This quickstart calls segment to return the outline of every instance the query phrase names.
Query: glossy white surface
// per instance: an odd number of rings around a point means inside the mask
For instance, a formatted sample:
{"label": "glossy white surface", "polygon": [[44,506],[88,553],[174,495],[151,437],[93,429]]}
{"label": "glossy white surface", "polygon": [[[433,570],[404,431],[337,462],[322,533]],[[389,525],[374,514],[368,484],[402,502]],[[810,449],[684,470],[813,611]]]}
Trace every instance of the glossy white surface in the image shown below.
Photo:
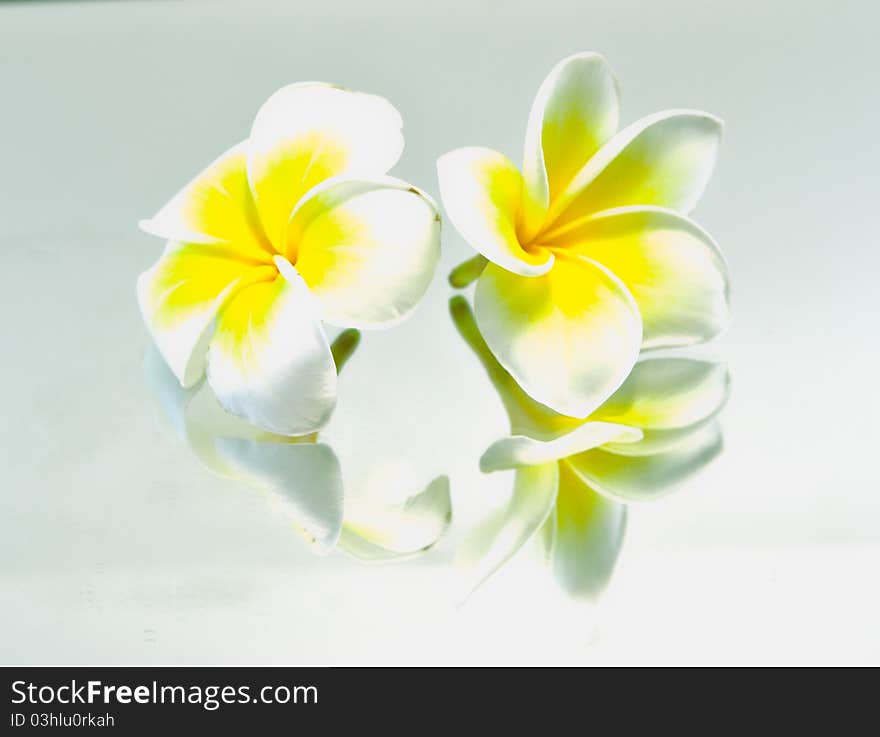
{"label": "glossy white surface", "polygon": [[[0,6],[0,310],[3,464],[0,503],[0,657],[3,663],[383,663],[880,662],[880,473],[877,462],[879,402],[877,169],[876,10],[869,2],[762,3],[645,2],[610,3],[459,4],[326,2],[308,11],[293,3],[31,3]],[[449,558],[460,531],[509,490],[511,474],[480,475],[478,456],[505,431],[505,416],[493,390],[448,320],[445,274],[471,252],[450,226],[444,229],[442,263],[428,297],[412,319],[392,331],[369,333],[341,378],[339,407],[326,437],[340,455],[348,487],[356,489],[373,464],[401,457],[413,465],[413,487],[440,472],[450,474],[456,517],[453,535],[423,559],[389,566],[363,566],[343,556],[315,557],[260,495],[210,475],[165,425],[143,380],[142,361],[147,340],[134,299],[134,277],[160,254],[161,243],[135,229],[201,167],[245,134],[256,108],[273,90],[293,80],[320,79],[387,96],[402,112],[407,147],[394,173],[437,195],[434,158],[457,145],[490,145],[518,160],[529,105],[542,78],[558,59],[581,48],[605,52],[622,84],[624,123],[664,107],[695,107],[716,113],[727,123],[719,167],[695,216],[716,238],[730,261],[735,322],[723,340],[701,352],[730,361],[735,390],[722,417],[727,448],[717,461],[674,497],[634,508],[618,570],[598,608],[574,606],[556,598],[549,580],[520,559],[458,610]]]}

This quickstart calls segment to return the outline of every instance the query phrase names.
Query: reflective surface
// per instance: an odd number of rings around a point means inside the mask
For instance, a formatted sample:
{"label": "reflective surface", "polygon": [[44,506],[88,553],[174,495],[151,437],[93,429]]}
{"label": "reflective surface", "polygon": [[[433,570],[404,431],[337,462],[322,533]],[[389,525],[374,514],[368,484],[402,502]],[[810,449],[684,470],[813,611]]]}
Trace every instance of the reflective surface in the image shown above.
{"label": "reflective surface", "polygon": [[[302,11],[289,4],[59,3],[0,6],[0,89],[4,89],[0,181],[0,291],[2,295],[3,465],[0,504],[0,652],[7,663],[876,662],[880,659],[878,568],[880,564],[880,473],[876,464],[878,398],[876,169],[875,12],[869,3],[740,4],[734,17],[712,4],[630,2],[601,5],[441,7],[389,3]],[[463,531],[509,497],[513,473],[480,474],[480,454],[508,429],[503,407],[448,319],[446,273],[472,252],[446,227],[443,261],[427,299],[410,321],[390,331],[368,333],[340,380],[339,409],[323,438],[338,454],[347,492],[382,488],[399,502],[444,472],[450,476],[455,518],[451,535],[422,558],[386,565],[361,563],[338,551],[318,558],[265,495],[211,473],[169,427],[142,375],[148,343],[134,300],[134,278],[159,255],[160,243],[134,229],[193,174],[246,131],[255,109],[275,88],[293,80],[322,79],[385,95],[403,112],[407,145],[398,174],[437,195],[433,161],[440,152],[471,143],[490,145],[517,159],[527,112],[540,79],[561,56],[583,48],[603,51],[623,84],[625,123],[656,109],[680,106],[712,110],[727,122],[720,164],[695,218],[710,229],[730,260],[735,323],[720,343],[702,353],[729,362],[735,388],[722,416],[725,451],[676,495],[632,507],[617,570],[596,607],[572,604],[528,556],[519,556],[458,609],[459,580],[449,562]],[[384,480],[403,463],[406,482],[394,488]]]}

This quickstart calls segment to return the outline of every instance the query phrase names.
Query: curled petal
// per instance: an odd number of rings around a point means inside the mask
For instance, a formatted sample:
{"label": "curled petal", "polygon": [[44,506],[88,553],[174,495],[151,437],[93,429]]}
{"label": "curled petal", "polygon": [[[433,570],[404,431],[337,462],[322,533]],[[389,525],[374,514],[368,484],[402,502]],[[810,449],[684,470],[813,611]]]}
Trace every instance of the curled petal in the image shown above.
{"label": "curled petal", "polygon": [[287,223],[295,205],[309,189],[332,176],[340,175],[379,176],[385,174],[397,161],[403,149],[402,124],[398,111],[385,98],[351,91],[320,83],[298,83],[281,88],[267,100],[256,115],[249,139],[247,169],[259,216],[269,240],[282,252]]}
{"label": "curled petal", "polygon": [[379,179],[334,179],[314,189],[297,208],[288,227],[289,252],[299,272],[320,304],[323,319],[331,324],[363,327],[372,327],[394,323],[408,316],[424,295],[433,276],[439,257],[440,218],[431,199],[404,182],[387,177]]}
{"label": "curled petal", "polygon": [[601,446],[602,450],[619,455],[630,456],[656,455],[684,447],[691,442],[695,437],[705,430],[706,426],[715,421],[713,416],[685,427],[668,429],[650,429],[642,431],[643,435],[640,441],[628,443],[621,443],[612,441]]}
{"label": "curled petal", "polygon": [[717,422],[711,422],[698,432],[690,434],[685,442],[680,443],[671,450],[651,455],[627,456],[596,449],[570,457],[564,461],[589,486],[605,496],[623,502],[634,502],[654,499],[669,493],[716,457],[722,448],[722,438]]}
{"label": "curled petal", "polygon": [[624,539],[628,509],[625,505],[596,493],[587,485],[565,464],[561,464],[558,496],[554,513],[546,522],[540,538],[545,544],[545,555],[561,587],[574,598],[593,599],[603,591],[611,577]]}
{"label": "curled petal", "polygon": [[207,345],[217,313],[234,293],[249,284],[270,278],[276,269],[270,266],[243,266],[237,255],[231,255],[227,249],[210,245],[170,242],[159,261],[150,269],[140,275],[137,284],[137,295],[142,315],[159,351],[182,386],[189,387],[196,383],[204,373]]}
{"label": "curled petal", "polygon": [[642,437],[642,432],[638,429],[612,423],[600,422],[587,422],[569,433],[553,440],[543,441],[520,435],[503,438],[493,443],[480,459],[480,468],[484,473],[540,464],[556,460],[613,442],[625,444],[639,441]]}
{"label": "curled petal", "polygon": [[730,388],[730,377],[725,364],[680,357],[645,358],[639,361],[618,391],[595,413],[595,417],[611,422],[629,424],[643,429],[662,430],[685,428],[712,417],[722,408],[728,397]]}
{"label": "curled petal", "polygon": [[239,292],[219,315],[215,335],[211,341],[208,358],[208,380],[218,399],[225,409],[262,428],[284,435],[300,435],[320,429],[328,420],[335,406],[337,376],[331,352],[319,320],[317,308],[307,286],[289,263],[277,256],[280,273],[271,281],[253,285]]}
{"label": "curled petal", "polygon": [[271,264],[273,250],[263,233],[248,184],[246,166],[246,141],[228,150],[189,183],[151,219],[140,222],[141,228],[151,234],[175,241],[212,244],[229,252],[230,256],[237,256],[247,263],[253,261]]}
{"label": "curled petal", "polygon": [[452,519],[452,509],[448,477],[440,476],[431,481],[422,491],[399,504],[389,505],[368,502],[358,504],[356,500],[349,504],[339,542],[340,548],[356,558],[367,561],[374,561],[406,558],[431,548],[448,529]]}
{"label": "curled petal", "polygon": [[660,208],[634,207],[602,212],[577,222],[556,237],[552,244],[587,256],[608,268],[625,284],[639,306],[644,328],[643,348],[671,347],[691,344],[712,339],[725,328],[729,319],[729,280],[727,266],[717,246],[709,235],[694,222],[672,211]]}
{"label": "curled petal", "polygon": [[454,150],[440,157],[437,164],[440,190],[444,206],[451,222],[466,241],[490,261],[514,273],[526,276],[536,276],[546,273],[553,264],[553,255],[544,249],[528,251],[522,248],[517,231],[519,221],[522,216],[524,184],[522,176],[513,163],[501,153],[485,148],[470,147]]}
{"label": "curled petal", "polygon": [[545,211],[553,199],[561,194],[577,173],[604,143],[617,131],[619,108],[617,84],[604,57],[595,53],[579,53],[564,59],[556,65],[541,85],[531,110],[525,139],[523,173],[526,186],[534,200],[542,204]]}
{"label": "curled petal", "polygon": [[553,270],[541,277],[520,277],[490,263],[478,280],[475,297],[475,314],[480,331],[497,359],[532,398],[558,412],[573,417],[586,417],[619,387],[636,361],[642,336],[640,315],[633,298],[617,278],[602,266],[586,258],[558,258]]}
{"label": "curled petal", "polygon": [[695,207],[705,188],[713,170],[721,137],[722,124],[716,117],[701,112],[672,110],[655,114],[639,120],[618,133],[599,150],[574,177],[564,193],[552,202],[548,221],[552,220],[554,229],[586,215],[603,210],[634,205],[654,205],[688,213]]}

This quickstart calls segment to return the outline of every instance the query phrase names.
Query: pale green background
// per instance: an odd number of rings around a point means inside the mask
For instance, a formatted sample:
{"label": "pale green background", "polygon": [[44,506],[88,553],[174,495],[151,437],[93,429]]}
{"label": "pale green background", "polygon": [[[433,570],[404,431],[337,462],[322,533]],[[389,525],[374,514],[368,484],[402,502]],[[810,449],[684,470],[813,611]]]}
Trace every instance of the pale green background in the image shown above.
{"label": "pale green background", "polygon": [[[878,172],[877,13],[874,2],[648,1],[492,3],[307,3],[202,2],[0,4],[0,377],[2,381],[0,535],[0,657],[3,663],[880,662],[880,473],[878,469]],[[134,277],[158,255],[162,244],[134,227],[214,156],[246,135],[255,110],[272,91],[290,81],[319,79],[386,95],[403,113],[407,148],[395,173],[436,194],[435,157],[466,143],[493,146],[518,159],[527,114],[539,82],[558,59],[579,49],[605,52],[622,84],[624,122],[669,106],[707,109],[727,122],[719,167],[696,216],[718,239],[732,266],[735,323],[711,354],[730,360],[736,389],[724,416],[727,451],[675,498],[635,508],[617,575],[598,610],[563,606],[523,561],[457,611],[447,543],[422,561],[388,567],[361,567],[339,554],[316,559],[259,495],[208,474],[161,422],[140,374],[146,338],[134,301]],[[450,473],[459,530],[509,487],[509,476],[482,477],[474,465],[482,449],[505,430],[500,403],[447,320],[445,272],[470,251],[448,226],[439,276],[414,319],[391,332],[370,334],[344,376],[331,432],[351,486],[372,462],[408,456],[420,477]]]}

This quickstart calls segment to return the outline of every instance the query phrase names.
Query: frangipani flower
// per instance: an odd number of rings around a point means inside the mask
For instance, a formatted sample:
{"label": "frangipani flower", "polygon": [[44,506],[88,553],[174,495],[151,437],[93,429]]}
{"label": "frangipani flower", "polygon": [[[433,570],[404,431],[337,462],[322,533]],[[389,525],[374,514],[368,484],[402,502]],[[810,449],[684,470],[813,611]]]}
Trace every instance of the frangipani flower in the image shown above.
{"label": "frangipani flower", "polygon": [[163,255],[138,281],[137,291],[142,312],[157,347],[182,386],[191,387],[207,372],[208,382],[224,409],[279,435],[301,435],[321,428],[329,418],[336,402],[336,370],[321,322],[363,328],[387,326],[409,315],[427,289],[439,257],[439,216],[432,201],[414,187],[384,175],[397,162],[403,147],[400,114],[384,99],[315,82],[286,86],[270,97],[257,113],[249,138],[221,155],[143,226],[144,230],[169,240]]}
{"label": "frangipani flower", "polygon": [[485,580],[532,538],[538,539],[562,586],[572,595],[589,597],[600,593],[611,573],[625,532],[626,504],[661,497],[715,457],[721,449],[721,434],[716,418],[729,393],[729,377],[725,365],[686,358],[645,358],[636,363],[623,385],[587,419],[562,416],[532,399],[495,358],[481,335],[465,298],[454,297],[449,306],[458,330],[484,366],[508,413],[511,435],[492,444],[482,456],[479,467],[485,472],[515,469],[514,492],[506,509],[466,548],[465,557],[477,558],[477,581]]}
{"label": "frangipani flower", "polygon": [[[225,411],[204,382],[184,390],[154,349],[147,353],[144,373],[168,420],[204,466],[219,477],[234,480],[267,493],[269,499],[319,553],[325,553],[336,547],[364,562],[406,558],[432,547],[449,528],[452,513],[448,477],[437,476],[420,491],[399,501],[409,479],[394,464],[384,464],[380,473],[374,473],[373,485],[383,487],[345,499],[342,468],[330,444],[319,442],[317,433],[296,437],[282,436],[256,427]],[[336,365],[341,368],[358,343],[357,330],[346,330],[331,344]]]}
{"label": "frangipani flower", "polygon": [[463,238],[481,254],[452,273],[453,286],[463,286],[479,275],[474,299],[477,324],[495,356],[530,396],[559,413],[585,418],[620,386],[643,348],[682,346],[710,339],[724,327],[728,318],[728,280],[725,262],[710,236],[685,215],[695,207],[711,175],[721,134],[721,121],[703,112],[672,110],[648,116],[618,132],[618,89],[607,62],[599,54],[581,53],[560,61],[541,86],[527,123],[522,172],[504,155],[486,148],[462,148],[446,154],[438,160],[440,191],[448,216]]}

